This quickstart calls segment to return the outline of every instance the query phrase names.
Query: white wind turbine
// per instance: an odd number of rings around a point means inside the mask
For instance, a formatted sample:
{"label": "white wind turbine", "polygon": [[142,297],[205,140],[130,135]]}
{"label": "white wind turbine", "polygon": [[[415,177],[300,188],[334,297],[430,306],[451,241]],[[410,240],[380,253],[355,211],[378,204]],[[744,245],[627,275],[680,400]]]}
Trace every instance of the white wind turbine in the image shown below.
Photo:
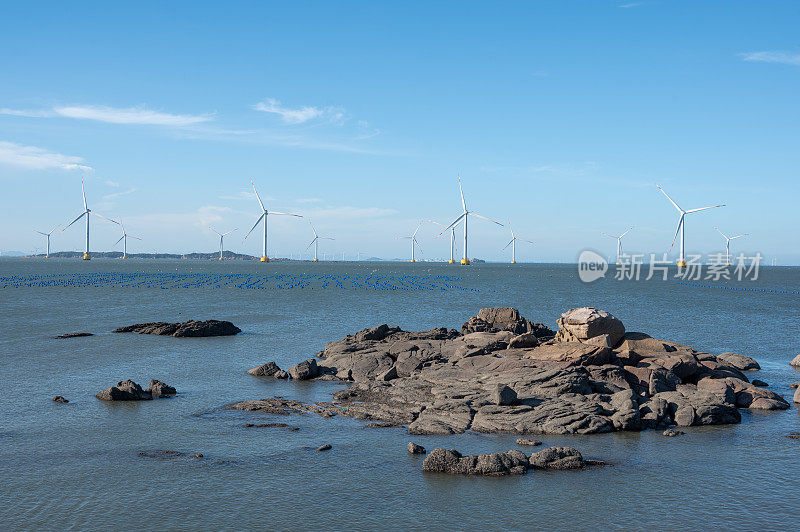
{"label": "white wind turbine", "polygon": [[136,236],[128,235],[121,221],[119,223],[122,229],[122,235],[118,241],[113,245],[115,246],[121,241],[123,241],[123,254],[122,258],[125,259],[127,258],[127,238],[131,238],[142,241],[142,239]]}
{"label": "white wind turbine", "polygon": [[314,257],[313,261],[318,263],[318,246],[319,240],[335,240],[331,237],[322,237],[318,235],[313,225],[310,220],[308,220],[314,234],[314,238],[308,246],[307,245],[306,251],[314,244]]}
{"label": "white wind turbine", "polygon": [[83,197],[84,211],[62,230],[62,232],[77,221],[84,216],[86,217],[86,236],[85,251],[83,256],[83,260],[90,260],[89,241],[90,229],[89,214],[94,215],[117,224],[118,222],[97,213],[88,208],[85,192],[84,182],[82,178],[82,193]]}
{"label": "white wind turbine", "polygon": [[223,242],[224,236],[225,236],[237,230],[238,229],[234,229],[230,231],[224,233],[220,233],[215,230],[216,229],[211,228],[212,231],[218,235],[219,235],[219,261],[223,260]]}
{"label": "white wind turbine", "polygon": [[503,224],[477,214],[468,210],[464,197],[460,176],[459,174],[458,179],[463,211],[459,217],[442,231],[439,236],[449,229],[454,228],[462,219],[464,223],[463,257],[461,261],[461,265],[469,265],[470,263],[468,256],[468,217],[472,216],[483,219],[496,224],[502,227]]}
{"label": "white wind turbine", "polygon": [[685,233],[685,215],[710,209],[725,206],[724,204],[705,207],[687,210],[683,210],[661,187],[656,184],[659,189],[680,213],[680,217],[673,242],[670,250],[673,246],[680,232],[680,247],[679,258],[677,263],[678,267],[685,267],[686,263],[684,255]]}
{"label": "white wind turbine", "polygon": [[400,237],[396,237],[396,239],[409,239],[411,244],[411,258],[410,262],[415,262],[415,245],[420,248],[421,253],[422,251],[421,247],[415,237],[421,226],[423,222],[420,222],[415,230],[411,236]]}
{"label": "white wind turbine", "polygon": [[516,237],[512,227],[509,219],[508,223],[511,231],[512,237],[511,241],[502,249],[505,250],[509,245],[512,246],[512,258],[511,263],[514,264],[516,263],[515,248],[516,241],[519,240],[527,243],[534,244],[534,242]]}
{"label": "white wind turbine", "polygon": [[622,238],[635,227],[633,226],[627,230],[619,236],[615,236],[604,232],[601,232],[602,235],[610,237],[616,239],[617,241],[616,264],[619,265],[621,264],[622,248]]}
{"label": "white wind turbine", "polygon": [[[455,225],[450,228],[450,256],[449,263],[452,264],[455,262],[454,255],[456,251],[455,242]],[[445,225],[440,223],[433,220],[428,220],[428,222],[438,225],[442,227],[446,227]]]}
{"label": "white wind turbine", "polygon": [[51,234],[58,228],[57,224],[51,231],[47,233],[36,230],[34,231],[40,234],[45,236],[47,241],[47,250],[45,259],[50,257],[50,240]]}
{"label": "white wind turbine", "polygon": [[303,217],[300,215],[289,213],[273,211],[268,211],[262,201],[256,190],[255,185],[251,179],[251,184],[252,186],[262,212],[261,216],[258,218],[253,226],[243,239],[243,243],[249,235],[256,227],[263,218],[263,245],[262,256],[260,260],[262,262],[270,262],[267,253],[267,237],[268,215],[285,215],[297,217]]}
{"label": "white wind turbine", "polygon": [[729,251],[729,246],[731,240],[743,237],[749,234],[742,234],[730,237],[728,237],[717,227],[714,228],[726,239],[726,266],[730,266]]}

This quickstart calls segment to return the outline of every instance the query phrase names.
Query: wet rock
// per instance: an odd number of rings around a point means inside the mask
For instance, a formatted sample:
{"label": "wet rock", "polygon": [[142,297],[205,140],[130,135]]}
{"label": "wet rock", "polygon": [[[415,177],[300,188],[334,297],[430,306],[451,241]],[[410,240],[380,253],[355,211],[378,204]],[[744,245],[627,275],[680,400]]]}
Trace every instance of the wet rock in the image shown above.
{"label": "wet rock", "polygon": [[95,397],[101,400],[108,401],[131,401],[150,400],[153,398],[150,392],[144,390],[136,383],[130,379],[118,382],[116,386],[113,386],[108,389],[97,393]]}
{"label": "wet rock", "polygon": [[796,367],[800,367],[800,355],[797,355],[790,363],[790,365]]}
{"label": "wet rock", "polygon": [[542,442],[538,440],[529,438],[519,438],[516,440],[516,444],[522,446],[537,446],[542,445]]}
{"label": "wet rock", "polygon": [[552,447],[532,454],[529,460],[530,467],[534,469],[562,470],[579,469],[587,467],[580,452],[573,448],[569,447]]}
{"label": "wet rock", "polygon": [[289,374],[285,371],[283,370],[279,370],[272,376],[277,379],[287,379],[289,378]]}
{"label": "wet rock", "polygon": [[145,393],[150,393],[153,398],[165,397],[169,397],[177,394],[177,390],[175,388],[157,380],[150,380],[149,386],[145,391]]}
{"label": "wet rock", "polygon": [[747,371],[760,370],[760,366],[757,361],[750,357],[736,353],[731,353],[728,352],[717,355],[717,359],[721,360],[733,366],[742,371]]}
{"label": "wet rock", "polygon": [[69,402],[65,397],[58,395],[52,398],[53,401],[59,403],[69,403]]}
{"label": "wet rock", "polygon": [[426,452],[425,448],[423,446],[416,444],[412,442],[409,442],[407,448],[408,452],[411,454],[425,454]]}
{"label": "wet rock", "polygon": [[242,331],[230,322],[211,319],[203,321],[191,320],[186,322],[178,323],[156,322],[136,324],[115,329],[115,333],[135,332],[141,334],[147,334],[178,337],[208,337],[234,335]]}
{"label": "wet rock", "polygon": [[793,396],[793,402],[797,404],[800,404],[800,388],[797,388]]}
{"label": "wet rock", "polygon": [[329,450],[333,447],[329,444],[324,444],[320,446],[316,449],[316,450],[320,452]]}
{"label": "wet rock", "polygon": [[84,337],[93,336],[93,333],[83,332],[72,332],[74,333],[69,333],[58,335],[53,338],[58,339],[66,339],[71,338]]}
{"label": "wet rock", "polygon": [[291,378],[295,380],[307,380],[318,376],[320,372],[315,359],[312,358],[299,363],[289,368],[288,373]]}
{"label": "wet rock", "polygon": [[562,314],[558,321],[559,330],[556,334],[556,341],[573,341],[610,348],[615,347],[622,339],[625,334],[625,329],[623,323],[608,312],[591,307],[583,307],[570,310]]}
{"label": "wet rock", "polygon": [[252,376],[263,377],[274,377],[277,373],[282,371],[274,361],[272,361],[250,369],[246,372]]}
{"label": "wet rock", "polygon": [[764,387],[768,387],[769,385],[764,381],[758,379],[754,379],[751,383],[753,386]]}
{"label": "wet rock", "polygon": [[671,429],[666,429],[662,434],[663,436],[670,437],[675,437],[686,434],[686,433],[680,430],[674,429],[669,428]]}
{"label": "wet rock", "polygon": [[492,404],[506,406],[516,404],[518,400],[516,392],[508,386],[503,384],[497,384],[492,391]]}
{"label": "wet rock", "polygon": [[525,474],[528,467],[528,460],[524,453],[518,450],[510,450],[505,452],[475,455],[463,456],[457,451],[440,448],[436,448],[425,458],[422,468],[424,472],[438,472],[451,474],[501,476]]}
{"label": "wet rock", "polygon": [[138,456],[142,457],[158,459],[162,459],[162,460],[179,458],[185,456],[183,452],[172,450],[155,450],[151,451],[143,451],[138,453]]}
{"label": "wet rock", "polygon": [[201,453],[196,453],[192,455],[191,456],[191,457],[197,459],[202,458],[205,456]]}

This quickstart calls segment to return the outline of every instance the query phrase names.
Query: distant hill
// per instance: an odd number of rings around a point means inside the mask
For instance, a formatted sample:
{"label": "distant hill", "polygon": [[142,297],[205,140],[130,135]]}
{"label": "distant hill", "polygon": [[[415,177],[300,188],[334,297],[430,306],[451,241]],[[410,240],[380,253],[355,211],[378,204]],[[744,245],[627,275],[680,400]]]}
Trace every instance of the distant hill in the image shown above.
{"label": "distant hill", "polygon": [[[196,252],[185,254],[163,253],[128,253],[127,258],[146,259],[188,259],[213,260],[219,258],[219,252],[203,253]],[[227,260],[259,260],[259,258],[254,256],[226,251],[223,254],[223,258]],[[68,251],[52,252],[49,257],[56,258],[82,258],[84,252]],[[92,258],[101,258],[122,259],[122,252],[114,251],[109,252],[91,252]],[[37,254],[27,256],[31,257],[44,257],[46,254]],[[290,259],[270,259],[277,261],[286,261]]]}

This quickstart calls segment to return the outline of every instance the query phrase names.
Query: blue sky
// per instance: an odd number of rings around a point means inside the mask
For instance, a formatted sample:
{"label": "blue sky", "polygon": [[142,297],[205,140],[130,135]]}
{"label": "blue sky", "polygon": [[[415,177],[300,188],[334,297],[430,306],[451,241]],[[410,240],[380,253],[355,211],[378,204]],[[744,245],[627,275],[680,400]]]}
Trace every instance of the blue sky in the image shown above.
{"label": "blue sky", "polygon": [[[0,21],[0,142],[0,250],[42,251],[44,241],[32,231],[67,223],[81,211],[80,180],[85,177],[90,208],[120,220],[143,241],[130,243],[130,251],[188,251],[216,249],[216,237],[208,228],[239,230],[225,241],[228,249],[259,255],[260,233],[241,240],[259,213],[249,185],[252,177],[270,209],[295,212],[312,219],[319,232],[337,238],[323,244],[328,252],[396,257],[408,256],[407,242],[394,238],[411,233],[422,218],[448,222],[460,213],[456,174],[461,173],[470,209],[513,226],[536,245],[518,246],[518,261],[573,261],[585,247],[612,254],[616,243],[599,232],[619,233],[635,224],[624,245],[628,251],[663,253],[670,247],[678,215],[652,183],[659,182],[684,209],[725,202],[726,207],[687,217],[687,251],[704,253],[722,251],[725,241],[713,229],[750,235],[735,242],[734,250],[777,256],[779,264],[800,263],[798,191],[800,123],[800,4],[793,2],[592,1],[576,2],[243,2],[99,3],[5,3]],[[282,255],[303,251],[313,236],[305,220],[275,217],[270,227],[270,253]],[[507,229],[478,221],[471,223],[470,255],[497,261],[506,258]],[[445,257],[449,244],[430,223],[418,234],[424,257]],[[93,250],[109,250],[118,237],[118,228],[98,220],[93,224]],[[77,224],[53,238],[53,250],[81,250],[83,233]]]}

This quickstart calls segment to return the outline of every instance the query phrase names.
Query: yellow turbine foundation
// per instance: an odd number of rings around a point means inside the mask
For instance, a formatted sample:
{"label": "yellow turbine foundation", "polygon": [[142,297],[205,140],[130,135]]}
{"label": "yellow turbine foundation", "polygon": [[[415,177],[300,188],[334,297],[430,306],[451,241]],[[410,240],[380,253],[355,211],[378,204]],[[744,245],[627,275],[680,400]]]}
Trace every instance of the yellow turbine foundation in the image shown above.
{"label": "yellow turbine foundation", "polygon": [[447,262],[450,264],[456,263],[455,262],[455,260],[451,259]]}
{"label": "yellow turbine foundation", "polygon": [[469,259],[463,258],[461,260],[461,264],[464,265],[469,265],[470,263]]}
{"label": "yellow turbine foundation", "polygon": [[89,253],[84,253],[82,259],[85,260],[90,260],[91,258]]}
{"label": "yellow turbine foundation", "polygon": [[681,260],[680,259],[677,263],[677,266],[680,268],[686,267],[686,262]]}
{"label": "yellow turbine foundation", "polygon": [[260,258],[260,262],[269,262],[269,260],[267,256],[263,256]]}

